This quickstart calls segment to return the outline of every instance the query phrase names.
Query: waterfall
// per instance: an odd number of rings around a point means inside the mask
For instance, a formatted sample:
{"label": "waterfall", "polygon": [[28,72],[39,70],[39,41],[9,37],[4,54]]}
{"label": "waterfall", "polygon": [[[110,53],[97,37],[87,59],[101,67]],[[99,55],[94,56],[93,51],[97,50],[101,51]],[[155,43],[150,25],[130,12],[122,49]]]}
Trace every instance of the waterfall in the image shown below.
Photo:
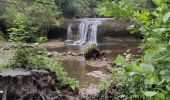
{"label": "waterfall", "polygon": [[[97,27],[101,24],[101,20],[93,19],[82,19],[80,25],[79,23],[78,34],[80,35],[78,40],[73,41],[72,45],[77,45],[92,44],[97,44]],[[69,39],[68,37],[70,37],[70,34],[72,38],[72,33],[71,35],[72,32],[70,27],[72,26],[70,24],[68,27],[68,33],[67,33],[68,35],[67,39]]]}
{"label": "waterfall", "polygon": [[67,34],[67,40],[69,41],[73,40],[73,35],[72,28],[72,24],[70,24],[68,25]]}

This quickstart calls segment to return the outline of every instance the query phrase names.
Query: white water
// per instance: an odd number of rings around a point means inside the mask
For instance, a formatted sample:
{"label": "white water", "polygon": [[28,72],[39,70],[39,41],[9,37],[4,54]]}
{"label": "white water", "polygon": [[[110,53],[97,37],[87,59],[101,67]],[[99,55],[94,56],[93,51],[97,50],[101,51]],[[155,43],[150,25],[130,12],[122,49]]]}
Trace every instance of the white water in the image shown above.
{"label": "white water", "polygon": [[[72,45],[77,45],[92,44],[97,44],[97,27],[101,24],[101,20],[95,19],[82,19],[80,24],[79,27],[78,34],[80,35],[78,40],[73,41]],[[69,25],[68,28],[67,39],[70,40],[70,37],[74,37],[73,36],[71,28],[72,25]]]}
{"label": "white water", "polygon": [[69,24],[67,31],[67,40],[73,40],[73,35],[72,28],[72,24]]}

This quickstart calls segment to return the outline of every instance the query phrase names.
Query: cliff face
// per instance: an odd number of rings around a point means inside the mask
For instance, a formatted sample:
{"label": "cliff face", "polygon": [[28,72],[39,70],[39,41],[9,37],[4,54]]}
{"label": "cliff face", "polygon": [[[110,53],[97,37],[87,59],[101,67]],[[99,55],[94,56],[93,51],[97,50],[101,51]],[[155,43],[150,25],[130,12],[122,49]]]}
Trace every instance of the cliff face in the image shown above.
{"label": "cliff face", "polygon": [[[101,20],[102,20],[102,23],[98,26],[97,37],[99,38],[103,36],[129,36],[129,32],[130,33],[127,29],[127,26],[131,24],[127,23],[129,22],[117,20],[112,18],[90,18],[90,20],[96,20],[94,19]],[[58,26],[58,27],[53,26],[53,27],[50,28],[49,37],[55,38],[53,37],[59,37],[57,36],[65,38],[67,33],[67,29],[69,24],[72,24],[72,29],[74,34],[77,34],[78,32],[79,24],[81,23],[81,19],[61,19],[63,20],[58,20],[59,25]]]}

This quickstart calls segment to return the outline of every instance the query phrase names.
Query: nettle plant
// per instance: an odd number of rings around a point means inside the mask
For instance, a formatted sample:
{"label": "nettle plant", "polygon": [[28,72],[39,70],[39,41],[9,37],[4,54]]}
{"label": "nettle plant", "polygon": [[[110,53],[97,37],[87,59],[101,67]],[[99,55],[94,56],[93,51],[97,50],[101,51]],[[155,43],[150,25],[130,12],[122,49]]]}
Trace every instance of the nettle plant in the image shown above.
{"label": "nettle plant", "polygon": [[124,57],[119,55],[115,61],[116,64],[123,67],[122,75],[125,77],[124,83],[129,87],[130,99],[161,100],[169,100],[170,98],[170,9],[168,5],[166,4],[166,0],[153,0],[153,2],[157,7],[156,9],[152,10],[143,10],[139,12],[139,11],[134,12],[132,19],[135,23],[135,29],[141,33],[144,37],[143,41],[141,45],[141,49],[144,51],[144,55],[134,61],[130,61]]}

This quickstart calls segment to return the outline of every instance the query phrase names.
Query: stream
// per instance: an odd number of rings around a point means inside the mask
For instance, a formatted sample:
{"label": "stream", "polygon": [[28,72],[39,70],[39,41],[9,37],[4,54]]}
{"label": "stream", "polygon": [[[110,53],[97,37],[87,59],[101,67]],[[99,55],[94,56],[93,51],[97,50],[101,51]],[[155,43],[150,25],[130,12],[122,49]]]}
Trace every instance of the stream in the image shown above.
{"label": "stream", "polygon": [[[109,71],[104,68],[97,68],[86,64],[84,58],[85,57],[78,57],[76,60],[76,57],[73,57],[69,58],[62,60],[61,61],[63,67],[68,73],[71,78],[75,78],[80,84],[80,88],[86,88],[92,85],[99,85],[99,82],[104,80],[108,78],[111,74]],[[140,42],[140,39],[138,39],[131,37],[127,37],[123,38],[121,37],[117,37],[115,38],[104,38],[102,43],[98,44],[98,46],[99,50],[104,52],[106,53],[106,57],[111,61],[113,61],[116,57],[118,54],[123,55],[124,52],[126,52],[126,50],[130,49],[130,53],[135,55],[139,54],[138,52],[138,48],[137,48]],[[84,46],[72,45],[62,45],[64,46],[57,47],[53,46],[48,48],[49,51],[53,51],[61,53],[73,52],[77,54],[80,53],[84,52],[83,51]],[[50,42],[51,44],[53,43],[51,42]],[[55,42],[54,40],[53,42]],[[60,57],[59,59],[61,59]],[[64,56],[63,57],[64,59]]]}

